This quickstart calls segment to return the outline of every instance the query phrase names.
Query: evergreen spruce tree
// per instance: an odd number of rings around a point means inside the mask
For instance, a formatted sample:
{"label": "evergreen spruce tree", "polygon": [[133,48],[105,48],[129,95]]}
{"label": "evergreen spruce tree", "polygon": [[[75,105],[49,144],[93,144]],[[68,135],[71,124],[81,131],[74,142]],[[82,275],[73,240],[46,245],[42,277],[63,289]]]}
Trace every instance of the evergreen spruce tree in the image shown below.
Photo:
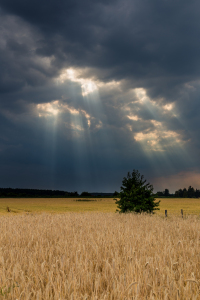
{"label": "evergreen spruce tree", "polygon": [[145,212],[152,213],[156,210],[159,210],[158,206],[159,206],[160,201],[155,202],[155,199],[153,195],[153,186],[146,182],[143,175],[141,176],[138,170],[133,170],[132,174],[131,175],[129,171],[126,178],[124,177],[122,182],[121,191],[119,195],[120,200],[116,199],[117,209],[120,213],[133,212],[139,213],[141,212]]}

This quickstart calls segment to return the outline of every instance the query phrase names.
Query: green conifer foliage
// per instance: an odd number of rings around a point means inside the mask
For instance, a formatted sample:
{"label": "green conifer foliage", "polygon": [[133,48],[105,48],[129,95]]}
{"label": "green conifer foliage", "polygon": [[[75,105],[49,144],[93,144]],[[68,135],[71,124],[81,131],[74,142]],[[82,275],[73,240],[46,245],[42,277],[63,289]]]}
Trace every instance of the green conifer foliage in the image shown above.
{"label": "green conifer foliage", "polygon": [[116,199],[117,209],[120,213],[133,212],[139,213],[142,212],[154,213],[155,210],[159,210],[158,206],[159,206],[160,201],[154,201],[156,200],[153,195],[153,186],[144,180],[144,176],[140,174],[138,170],[133,170],[133,172],[132,173],[128,172],[127,177],[124,177],[122,182],[121,191],[119,194],[120,199]]}

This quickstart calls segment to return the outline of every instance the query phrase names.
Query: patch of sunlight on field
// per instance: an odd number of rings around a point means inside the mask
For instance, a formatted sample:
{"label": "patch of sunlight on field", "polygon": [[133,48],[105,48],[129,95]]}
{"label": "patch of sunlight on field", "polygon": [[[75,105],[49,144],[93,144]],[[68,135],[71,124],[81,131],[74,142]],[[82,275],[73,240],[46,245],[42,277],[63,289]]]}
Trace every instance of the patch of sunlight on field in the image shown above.
{"label": "patch of sunlight on field", "polygon": [[[114,198],[0,198],[0,214],[5,214],[9,215],[19,213],[24,213],[28,212],[33,213],[43,212],[54,213],[79,212],[115,212],[117,208]],[[161,199],[160,206],[160,210],[155,213],[163,216],[166,209],[168,212],[168,216],[173,215],[180,215],[181,208],[185,214],[200,214],[200,199],[182,198],[157,198],[156,201]],[[9,214],[7,211],[7,206],[11,211]]]}

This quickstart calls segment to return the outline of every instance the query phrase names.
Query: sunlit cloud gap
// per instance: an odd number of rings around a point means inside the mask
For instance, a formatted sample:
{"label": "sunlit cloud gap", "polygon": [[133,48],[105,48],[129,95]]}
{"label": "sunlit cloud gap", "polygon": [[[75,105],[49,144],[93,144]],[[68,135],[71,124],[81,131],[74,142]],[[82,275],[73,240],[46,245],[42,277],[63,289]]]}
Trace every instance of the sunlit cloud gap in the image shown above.
{"label": "sunlit cloud gap", "polygon": [[106,115],[104,111],[104,107],[102,103],[99,91],[101,88],[105,89],[109,89],[115,87],[119,88],[119,82],[112,81],[105,83],[93,78],[87,78],[85,70],[68,68],[68,69],[63,71],[59,78],[60,82],[65,85],[65,81],[69,81],[78,83],[81,87],[84,109],[86,113],[84,118],[87,118],[88,128],[84,131],[84,135],[87,140],[87,144],[89,148],[90,154],[90,163],[92,163],[94,172],[94,176],[98,176],[98,170],[96,170],[96,152],[95,148],[97,143],[95,131],[97,132],[101,130],[102,134],[98,134],[98,143],[103,144],[109,149],[113,147],[112,143],[112,137],[107,129],[109,129],[104,127],[108,125],[108,120],[106,119]]}
{"label": "sunlit cloud gap", "polygon": [[63,71],[57,79],[56,77],[56,81],[63,83],[67,80],[71,80],[70,81],[79,83],[81,86],[82,91],[82,95],[83,97],[93,93],[93,92],[98,91],[99,88],[105,86],[119,86],[120,84],[121,83],[113,80],[109,82],[102,82],[96,79],[91,78],[87,78],[83,77],[84,73],[84,70],[80,69],[77,69],[69,68],[64,70]]}
{"label": "sunlit cloud gap", "polygon": [[[87,121],[88,129],[92,128],[93,129],[100,129],[102,126],[102,122],[100,119],[100,117],[102,110],[100,98],[98,94],[98,87],[95,81],[89,78],[85,78],[81,77],[82,70],[78,70],[70,68],[63,70],[63,71],[57,79],[57,82],[60,82],[61,85],[63,85],[68,81],[75,82],[79,84],[81,88],[84,106],[85,108],[81,110],[76,111],[78,117],[74,118],[73,117],[73,122],[76,120],[76,122],[80,123],[78,119],[84,117]],[[72,127],[75,128],[80,129],[80,125],[75,125],[73,124]],[[76,102],[76,99],[73,100]],[[69,110],[69,106],[67,109]],[[93,125],[92,127],[90,126]]]}
{"label": "sunlit cloud gap", "polygon": [[[182,140],[181,134],[166,128],[162,122],[156,120],[159,111],[158,108],[167,110],[169,114],[173,107],[173,104],[168,104],[161,107],[149,98],[146,94],[146,90],[141,88],[134,90],[139,103],[152,111],[152,120],[144,120],[137,115],[137,112],[127,109],[127,118],[131,121],[135,122],[135,127],[137,122],[149,122],[149,128],[146,129],[140,132],[136,132],[130,123],[127,125],[127,129],[133,132],[133,138],[142,145],[143,149],[154,151],[164,151],[175,144],[183,144],[186,142]],[[37,109],[39,117],[55,117],[59,114],[68,113],[71,115],[70,120],[70,124],[66,122],[66,127],[70,128],[73,130],[82,131],[86,129],[83,126],[83,119],[85,119],[89,130],[93,121],[95,121],[95,127],[92,128],[100,129],[103,125],[100,119],[103,110],[98,92],[97,86],[90,82],[91,86],[95,86],[95,89],[88,89],[86,94],[85,92],[83,98],[85,102],[85,109],[77,109],[64,103],[60,100],[56,100],[49,103],[37,104]],[[82,79],[77,79],[73,70],[69,68],[67,75],[71,80],[83,83]],[[96,119],[99,115],[98,123]]]}
{"label": "sunlit cloud gap", "polygon": [[[145,89],[142,88],[138,89],[133,90],[136,96],[136,110],[128,108],[126,108],[127,118],[129,121],[127,128],[133,133],[133,137],[136,142],[140,143],[142,149],[145,153],[148,158],[149,162],[152,166],[153,169],[155,165],[155,161],[157,161],[157,165],[163,166],[167,169],[172,171],[172,172],[176,171],[176,165],[172,159],[170,153],[172,153],[176,156],[178,161],[185,161],[192,162],[192,160],[188,153],[187,154],[186,145],[190,141],[184,138],[184,126],[182,131],[174,131],[170,129],[165,121],[165,114],[169,118],[177,118],[176,109],[173,103],[162,105],[163,102],[161,101],[156,102],[150,99],[147,95]],[[152,119],[144,119],[140,117],[140,111],[143,111],[144,108],[147,109],[152,117]],[[136,129],[139,128],[142,127],[143,129],[141,132]],[[161,171],[159,169],[154,171],[159,173]]]}
{"label": "sunlit cloud gap", "polygon": [[50,103],[37,104],[37,108],[39,117],[40,117],[53,116],[51,115],[55,116],[57,115],[59,111],[58,106],[59,106],[59,102],[58,100]]}
{"label": "sunlit cloud gap", "polygon": [[[169,149],[169,147],[176,147],[185,143],[182,138],[181,134],[177,132],[170,130],[166,127],[162,121],[158,121],[157,119],[160,119],[160,115],[167,113],[169,114],[173,114],[174,103],[164,105],[160,104],[163,101],[157,103],[148,97],[144,88],[135,88],[134,91],[137,100],[134,102],[137,103],[138,102],[140,106],[140,109],[145,108],[149,111],[152,116],[152,120],[144,120],[137,115],[137,111],[132,113],[130,109],[128,112],[127,119],[140,122],[144,124],[146,123],[148,128],[140,132],[134,133],[134,137],[135,141],[139,142],[142,146],[145,151],[165,151]],[[128,128],[132,131],[130,123]],[[137,127],[137,122],[134,122],[135,126]]]}
{"label": "sunlit cloud gap", "polygon": [[[174,110],[174,103],[170,103],[163,105],[158,102],[154,101],[147,96],[146,91],[144,88],[136,88],[135,87],[134,92],[137,98],[140,103],[144,104],[144,103],[149,106],[149,110],[152,107],[157,107],[161,109],[162,108],[165,112]],[[161,101],[160,101],[161,103],[163,102]],[[164,99],[159,99],[162,100]]]}
{"label": "sunlit cloud gap", "polygon": [[68,68],[70,69],[68,69],[63,70],[58,79],[62,85],[63,84],[64,84],[66,80],[80,84],[81,87],[84,106],[85,114],[86,119],[87,117],[88,126],[90,129],[92,122],[92,120],[95,121],[95,127],[96,129],[100,129],[102,127],[102,123],[101,118],[103,111],[103,109],[98,90],[99,90],[99,87],[103,84],[96,80],[96,81],[90,78],[83,78],[83,70],[79,69]]}
{"label": "sunlit cloud gap", "polygon": [[80,83],[82,91],[82,95],[83,97],[89,94],[95,92],[93,91],[97,90],[97,86],[96,86],[95,82],[90,79],[81,78],[79,77],[80,75],[79,73],[71,68],[64,71],[59,77],[60,82],[63,83],[67,80],[70,80],[74,82]]}
{"label": "sunlit cloud gap", "polygon": [[[81,165],[86,163],[87,159],[82,153],[88,153],[86,156],[90,154],[88,162],[93,165],[94,175],[97,176],[98,172],[95,171],[96,161],[96,155],[95,151],[96,143],[96,137],[93,132],[100,130],[103,126],[103,122],[102,115],[105,120],[105,115],[103,112],[103,107],[98,90],[103,84],[99,82],[97,83],[89,78],[87,79],[80,77],[80,74],[76,70],[68,69],[57,78],[57,87],[59,83],[62,88],[66,83],[69,88],[69,82],[77,82],[77,92],[74,90],[74,99],[72,93],[70,92],[72,98],[70,104],[65,102],[65,97],[59,100],[56,100],[49,103],[42,104],[38,104],[36,108],[39,116],[47,119],[59,116],[59,122],[64,121],[67,132],[71,133],[72,142],[74,149],[74,153],[76,153],[77,160]],[[108,133],[104,130],[104,134],[100,134],[98,138],[98,142],[106,144],[109,149],[112,140]],[[82,95],[82,103],[78,104],[76,98],[79,93],[79,87],[81,87]],[[115,83],[104,84],[107,85],[114,85]],[[75,84],[71,87],[74,88]]]}
{"label": "sunlit cloud gap", "polygon": [[[170,150],[180,148],[180,154],[183,156],[188,154],[184,153],[183,146],[188,141],[184,141],[180,132],[176,132],[167,128],[165,122],[161,121],[160,115],[167,114],[170,116],[174,115],[175,108],[173,103],[162,105],[163,101],[156,102],[148,97],[145,88],[137,88],[133,90],[134,95],[135,95],[133,104],[138,103],[136,111],[133,107],[126,106],[124,109],[129,121],[126,126],[127,130],[131,131],[133,140],[140,144],[145,153],[151,156],[151,152],[160,153]],[[99,90],[104,84],[89,78],[81,78],[81,70],[67,69],[59,76],[60,85],[64,85],[66,81],[76,82],[81,89],[83,102],[82,103],[84,108],[73,108],[73,102],[69,105],[63,100],[56,100],[49,103],[37,104],[37,109],[39,117],[57,117],[58,115],[69,114],[68,121],[65,121],[65,127],[71,131],[73,137],[81,139],[83,144],[87,142],[92,154],[94,150],[93,143],[93,138],[91,135],[91,130],[100,130],[104,125],[102,121],[103,112],[103,108],[99,94]],[[140,112],[143,108],[147,109],[152,115],[152,119],[145,120],[140,116]],[[109,144],[111,139],[108,135],[108,133],[104,133],[102,142]],[[109,83],[118,88],[120,83],[113,83]],[[137,124],[140,124],[139,128],[143,128],[142,132],[137,130]],[[140,126],[142,124],[147,124],[144,126]]]}
{"label": "sunlit cloud gap", "polygon": [[[103,108],[98,91],[99,87],[96,82],[90,79],[86,78],[82,78],[80,74],[75,70],[71,69],[67,69],[65,73],[61,74],[60,78],[62,83],[64,84],[65,80],[69,80],[76,83],[80,84],[82,92],[83,102],[85,111],[82,110],[79,118],[84,115],[87,120],[88,126],[84,132],[83,135],[84,140],[82,142],[85,146],[89,152],[88,162],[90,166],[92,165],[93,172],[87,174],[88,178],[90,177],[90,181],[94,180],[99,181],[98,174],[98,169],[96,159],[95,140],[95,136],[91,132],[90,128],[93,130],[98,130],[102,128],[103,124],[101,119],[103,114]],[[104,139],[103,144],[107,139],[107,144],[109,144],[109,138],[107,138],[107,134],[104,134]],[[81,153],[79,153],[80,149],[77,149],[76,152],[79,158],[81,157]],[[76,122],[79,122],[78,118]]]}
{"label": "sunlit cloud gap", "polygon": [[[81,109],[79,109],[79,110],[69,106],[69,105],[58,100],[56,100],[49,103],[37,104],[36,106],[37,112],[39,117],[44,117],[46,118],[51,117],[55,118],[59,114],[63,114],[68,113],[73,116],[73,119],[77,121],[78,117],[85,118],[87,121],[88,127],[90,127],[91,123],[92,116],[88,114],[85,110]],[[83,130],[84,129],[79,127],[81,126],[77,126],[78,131],[79,130]],[[75,128],[75,126],[72,122],[71,126],[74,128]]]}

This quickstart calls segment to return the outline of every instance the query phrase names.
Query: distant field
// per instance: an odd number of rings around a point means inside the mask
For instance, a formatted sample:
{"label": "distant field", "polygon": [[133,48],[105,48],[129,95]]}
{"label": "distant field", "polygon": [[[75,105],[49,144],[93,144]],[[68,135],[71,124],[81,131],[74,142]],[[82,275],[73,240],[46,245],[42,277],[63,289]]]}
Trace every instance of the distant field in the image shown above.
{"label": "distant field", "polygon": [[116,208],[115,201],[111,198],[95,198],[91,199],[83,198],[41,198],[0,198],[0,214],[8,214],[7,208],[8,206],[12,213],[19,213],[30,212],[34,213],[43,212],[55,213],[76,212],[95,212],[115,212]]}
{"label": "distant field", "polygon": [[[116,206],[115,201],[111,198],[81,198],[41,198],[0,198],[0,214],[8,214],[24,213],[28,212],[32,213],[45,212],[54,213],[77,212],[116,212]],[[182,198],[162,198],[156,200],[161,200],[160,207],[160,211],[157,212],[157,214],[163,215],[166,208],[168,211],[168,215],[180,214],[180,210],[183,208],[184,214],[200,214],[200,199]],[[12,211],[9,213],[7,211],[7,206]]]}
{"label": "distant field", "polygon": [[173,215],[180,214],[181,209],[183,209],[184,215],[187,214],[194,214],[199,215],[200,213],[200,199],[184,198],[161,198],[163,199],[158,199],[156,200],[161,200],[160,205],[160,211],[157,213],[164,215],[164,211],[167,209],[169,217],[172,213]]}

